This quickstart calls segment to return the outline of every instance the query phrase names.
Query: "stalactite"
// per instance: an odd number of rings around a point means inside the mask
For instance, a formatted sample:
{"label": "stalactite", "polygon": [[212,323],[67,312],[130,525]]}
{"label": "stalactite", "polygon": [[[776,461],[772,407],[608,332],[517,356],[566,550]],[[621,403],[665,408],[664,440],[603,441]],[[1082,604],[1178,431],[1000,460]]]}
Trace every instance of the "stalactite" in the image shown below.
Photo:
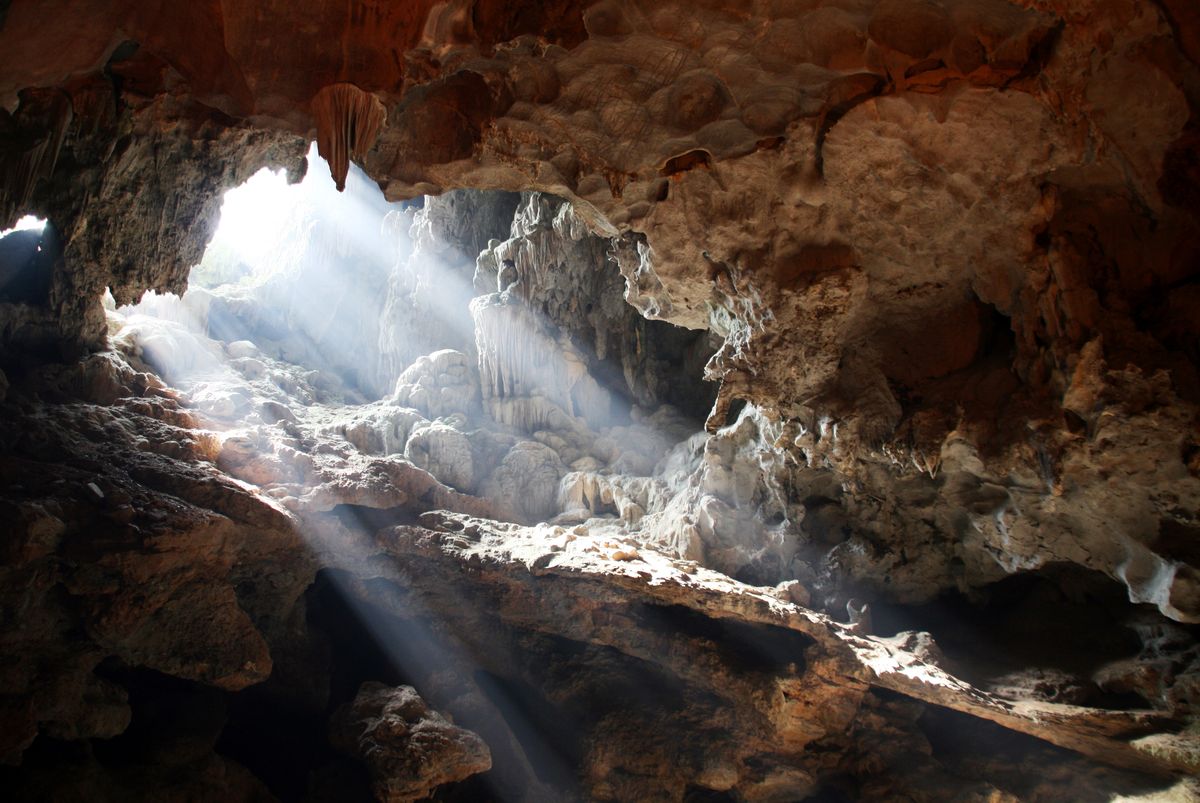
{"label": "stalactite", "polygon": [[348,82],[325,86],[312,100],[312,110],[316,119],[318,152],[330,164],[331,174],[339,191],[344,190],[350,159],[361,160],[374,144],[386,120],[386,111],[382,103],[373,95]]}
{"label": "stalactite", "polygon": [[[569,416],[582,418],[594,426],[608,425],[612,412],[612,396],[588,374],[585,360],[565,334],[554,334],[530,307],[518,298],[507,294],[493,294],[475,298],[470,307],[474,322],[483,399],[494,416],[509,419],[509,413],[499,411],[512,400],[536,396],[559,408]],[[527,409],[519,403],[514,409]],[[532,416],[539,421],[542,413]],[[528,429],[523,423],[517,428]]]}
{"label": "stalactite", "polygon": [[17,217],[27,211],[37,180],[51,176],[67,131],[74,116],[70,97],[61,91],[28,89],[21,93],[19,107],[9,120],[0,120],[0,225],[4,229]]}

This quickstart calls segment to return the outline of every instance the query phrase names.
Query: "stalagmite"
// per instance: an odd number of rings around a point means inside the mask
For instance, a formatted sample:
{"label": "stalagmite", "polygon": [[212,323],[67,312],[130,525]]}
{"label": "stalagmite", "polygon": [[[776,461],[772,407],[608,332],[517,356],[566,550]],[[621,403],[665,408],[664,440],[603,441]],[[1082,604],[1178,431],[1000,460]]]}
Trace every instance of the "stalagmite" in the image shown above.
{"label": "stalagmite", "polygon": [[318,153],[329,162],[332,176],[339,191],[344,190],[351,158],[361,160],[374,144],[386,120],[386,111],[383,105],[375,96],[347,83],[339,83],[324,87],[312,100],[312,110],[317,122]]}

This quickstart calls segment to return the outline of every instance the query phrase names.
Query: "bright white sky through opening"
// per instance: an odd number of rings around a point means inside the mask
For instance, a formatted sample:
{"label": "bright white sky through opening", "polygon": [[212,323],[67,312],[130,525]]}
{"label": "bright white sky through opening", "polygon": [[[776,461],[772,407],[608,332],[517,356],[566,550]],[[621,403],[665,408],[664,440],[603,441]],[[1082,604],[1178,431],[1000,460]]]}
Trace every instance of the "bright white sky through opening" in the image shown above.
{"label": "bright white sky through opening", "polygon": [[43,230],[46,224],[46,220],[37,218],[32,215],[26,215],[18,220],[14,227],[6,230],[0,231],[0,238],[8,235],[16,231],[29,230]]}
{"label": "bright white sky through opening", "polygon": [[[295,264],[316,239],[331,243],[348,238],[360,245],[380,241],[379,220],[389,209],[377,186],[352,165],[345,193],[337,192],[326,162],[320,158],[313,142],[308,153],[308,168],[305,178],[298,184],[288,185],[285,170],[262,169],[242,185],[225,193],[219,222],[201,263],[192,273],[192,282],[210,288],[226,283],[259,283]],[[389,240],[380,256],[389,266],[394,258],[393,248]],[[323,229],[320,235],[314,229],[317,225]]]}
{"label": "bright white sky through opening", "polygon": [[209,244],[205,262],[211,262],[214,258],[225,263],[234,262],[244,264],[255,274],[261,274],[271,261],[272,252],[278,247],[280,236],[295,206],[300,200],[301,191],[299,186],[287,185],[286,171],[263,168],[242,185],[225,193],[218,225]]}

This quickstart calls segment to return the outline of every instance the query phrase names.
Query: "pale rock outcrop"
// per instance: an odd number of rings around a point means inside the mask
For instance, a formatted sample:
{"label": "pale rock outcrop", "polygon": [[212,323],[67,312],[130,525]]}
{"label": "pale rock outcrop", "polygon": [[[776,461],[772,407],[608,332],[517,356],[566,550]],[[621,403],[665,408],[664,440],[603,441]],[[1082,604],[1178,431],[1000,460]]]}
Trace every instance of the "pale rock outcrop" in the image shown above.
{"label": "pale rock outcrop", "polygon": [[454,414],[467,415],[473,413],[479,406],[479,384],[467,354],[449,349],[443,349],[419,358],[400,374],[392,397],[396,404],[416,409],[429,418],[437,418]]}
{"label": "pale rock outcrop", "polygon": [[404,453],[410,435],[420,426],[427,424],[427,419],[416,410],[409,407],[386,405],[374,405],[365,409],[362,413],[345,418],[340,417],[325,430],[340,435],[365,454],[376,454],[387,455]]}
{"label": "pale rock outcrop", "polygon": [[476,474],[470,441],[462,431],[444,423],[437,422],[416,427],[405,443],[404,456],[415,465],[428,471],[441,482],[462,492],[471,492],[475,486]]}
{"label": "pale rock outcrop", "polygon": [[522,300],[510,291],[478,297],[471,302],[471,311],[474,318],[481,388],[486,406],[494,399],[501,403],[507,398],[541,396],[550,404],[563,410],[569,416],[592,422],[598,427],[611,420],[611,398],[587,373],[586,363],[566,338],[555,338],[545,322]]}
{"label": "pale rock outcrop", "polygon": [[565,469],[559,456],[549,447],[533,441],[522,441],[513,446],[482,486],[481,490],[482,496],[507,502],[526,521],[540,521],[548,519],[557,512],[557,488]]}

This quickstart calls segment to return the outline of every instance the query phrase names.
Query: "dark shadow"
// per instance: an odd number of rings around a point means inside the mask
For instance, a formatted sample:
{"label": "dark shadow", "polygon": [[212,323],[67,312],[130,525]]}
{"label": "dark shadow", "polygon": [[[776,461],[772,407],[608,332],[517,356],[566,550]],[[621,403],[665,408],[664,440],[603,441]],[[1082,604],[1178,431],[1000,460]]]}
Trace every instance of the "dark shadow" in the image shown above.
{"label": "dark shadow", "polygon": [[713,644],[721,658],[736,672],[776,673],[789,671],[789,666],[794,666],[796,673],[803,673],[805,666],[805,651],[814,643],[811,638],[799,632],[779,627],[752,624],[710,617],[684,606],[642,604],[637,610],[638,625],[652,632],[677,633],[689,638],[703,639]]}
{"label": "dark shadow", "polygon": [[52,225],[48,224],[41,231],[33,230],[15,231],[0,239],[0,302],[19,303],[41,306],[48,303],[51,283],[55,265],[62,257],[61,241]]}
{"label": "dark shadow", "polygon": [[1142,645],[1133,629],[1121,624],[1135,614],[1156,616],[1153,606],[1130,604],[1125,587],[1106,575],[1071,564],[1050,564],[1036,571],[1013,575],[980,591],[972,600],[959,593],[948,594],[924,606],[900,606],[880,602],[872,605],[875,633],[887,636],[907,629],[931,632],[945,657],[947,670],[976,685],[986,687],[1007,674],[1029,669],[1054,670],[1075,678],[1072,700],[1057,700],[1113,709],[1146,708],[1148,702],[1135,695],[1104,694],[1090,679],[1095,671],[1109,662],[1137,655]]}

